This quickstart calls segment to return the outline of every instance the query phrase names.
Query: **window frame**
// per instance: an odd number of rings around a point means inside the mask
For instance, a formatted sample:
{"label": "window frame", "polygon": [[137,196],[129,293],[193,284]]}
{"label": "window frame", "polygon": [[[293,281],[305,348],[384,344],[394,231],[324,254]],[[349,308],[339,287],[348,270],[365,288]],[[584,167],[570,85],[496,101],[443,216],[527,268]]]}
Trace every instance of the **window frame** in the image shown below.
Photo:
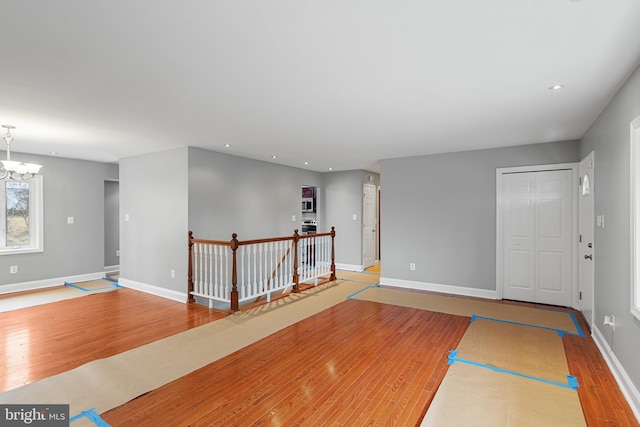
{"label": "window frame", "polygon": [[630,169],[630,202],[631,250],[631,295],[630,308],[631,312],[636,318],[640,320],[640,115],[630,123],[630,158],[631,162]]}
{"label": "window frame", "polygon": [[29,223],[30,245],[26,246],[6,246],[6,201],[5,196],[6,187],[5,182],[10,180],[6,178],[0,181],[2,186],[2,190],[0,194],[0,199],[2,206],[2,210],[0,210],[0,230],[2,234],[0,237],[0,256],[42,252],[44,251],[44,225],[43,215],[44,209],[43,202],[44,196],[43,178],[40,174],[28,180],[31,184],[29,190]]}

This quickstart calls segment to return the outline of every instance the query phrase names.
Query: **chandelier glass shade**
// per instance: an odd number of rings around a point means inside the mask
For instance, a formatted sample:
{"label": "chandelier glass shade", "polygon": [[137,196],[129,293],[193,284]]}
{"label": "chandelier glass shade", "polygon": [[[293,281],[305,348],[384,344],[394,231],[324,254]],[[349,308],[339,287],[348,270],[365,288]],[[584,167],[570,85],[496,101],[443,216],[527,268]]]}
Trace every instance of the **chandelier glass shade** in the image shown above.
{"label": "chandelier glass shade", "polygon": [[33,178],[38,173],[42,166],[37,164],[29,163],[23,163],[11,160],[11,145],[13,138],[10,131],[16,127],[9,125],[2,125],[2,127],[6,129],[6,134],[3,138],[7,145],[6,155],[7,154],[6,160],[1,161],[3,166],[0,170],[0,179],[23,180]]}

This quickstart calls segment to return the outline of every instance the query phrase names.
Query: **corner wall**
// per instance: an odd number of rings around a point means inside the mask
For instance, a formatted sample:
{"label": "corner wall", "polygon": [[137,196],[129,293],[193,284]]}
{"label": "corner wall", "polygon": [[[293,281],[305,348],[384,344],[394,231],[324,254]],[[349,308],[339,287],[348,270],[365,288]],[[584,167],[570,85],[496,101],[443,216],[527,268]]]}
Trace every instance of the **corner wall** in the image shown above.
{"label": "corner wall", "polygon": [[[5,289],[9,292],[63,284],[64,280],[89,275],[94,276],[104,271],[104,181],[118,179],[118,165],[55,157],[18,153],[11,153],[19,161],[43,164],[42,172],[44,191],[44,252],[36,253],[0,256],[0,294]],[[8,275],[9,269],[13,265],[18,265],[18,274]],[[74,224],[66,224],[69,216],[74,217]]]}
{"label": "corner wall", "polygon": [[[126,158],[120,160],[120,283],[125,286],[184,302],[186,301],[188,206],[188,192],[187,147]],[[170,274],[173,269],[175,277]]]}
{"label": "corner wall", "polygon": [[[581,158],[595,150],[595,214],[605,216],[605,227],[596,227],[594,239],[594,296],[595,310],[594,335],[605,355],[613,365],[612,370],[627,383],[627,392],[636,410],[636,414],[640,419],[640,365],[637,360],[640,353],[640,322],[630,312],[631,272],[631,261],[630,240],[631,236],[630,215],[630,122],[640,115],[640,69],[636,69],[584,136],[580,146]],[[614,314],[616,318],[616,330],[603,326],[604,314]]]}
{"label": "corner wall", "polygon": [[[480,296],[487,295],[496,290],[496,168],[578,162],[578,141],[539,144],[385,160],[381,162],[382,203],[381,208],[381,233],[382,283],[393,284],[404,282],[419,289],[435,288],[431,285],[444,286],[454,293],[470,293]],[[416,263],[416,271],[409,271],[409,263]]]}

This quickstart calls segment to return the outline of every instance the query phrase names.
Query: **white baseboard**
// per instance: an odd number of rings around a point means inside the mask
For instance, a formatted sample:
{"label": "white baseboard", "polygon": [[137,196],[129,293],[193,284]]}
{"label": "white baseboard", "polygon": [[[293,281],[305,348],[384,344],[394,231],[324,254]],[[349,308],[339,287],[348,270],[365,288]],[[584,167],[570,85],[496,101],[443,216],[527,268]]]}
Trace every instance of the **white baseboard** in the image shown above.
{"label": "white baseboard", "polygon": [[592,336],[612,373],[638,421],[640,422],[640,391],[636,388],[606,341],[604,337],[595,324],[592,326]]}
{"label": "white baseboard", "polygon": [[95,272],[97,273],[92,273],[48,279],[5,285],[0,285],[0,294],[19,292],[50,288],[50,287],[61,286],[66,282],[70,283],[74,283],[99,279],[105,277],[104,272]]}
{"label": "white baseboard", "polygon": [[488,299],[497,299],[497,294],[495,290],[488,290],[473,288],[456,286],[405,280],[381,277],[379,284],[385,286],[391,286],[416,290],[430,291],[456,295],[476,297]]}
{"label": "white baseboard", "polygon": [[184,292],[180,292],[144,283],[138,282],[124,278],[120,277],[118,280],[118,282],[121,286],[158,296],[179,302],[186,303],[187,301],[187,294]]}
{"label": "white baseboard", "polygon": [[346,264],[336,263],[336,269],[338,270],[342,270],[359,272],[363,272],[364,270],[364,266],[362,265],[356,265]]}

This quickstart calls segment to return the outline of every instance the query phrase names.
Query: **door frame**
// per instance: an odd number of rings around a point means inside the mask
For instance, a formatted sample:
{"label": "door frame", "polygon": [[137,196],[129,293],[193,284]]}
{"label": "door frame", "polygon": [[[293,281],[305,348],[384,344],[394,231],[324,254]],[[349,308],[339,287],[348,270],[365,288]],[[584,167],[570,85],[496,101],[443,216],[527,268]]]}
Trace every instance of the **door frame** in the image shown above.
{"label": "door frame", "polygon": [[[367,183],[363,183],[363,188],[362,221],[362,252],[361,257],[363,268],[363,270],[375,264],[377,256],[377,239],[378,241],[377,217],[378,201],[377,186],[373,184]],[[364,257],[365,253],[365,233],[364,229],[366,220],[365,215],[364,203],[364,199],[366,188],[372,188],[373,200],[374,205],[371,212],[373,216],[372,218],[373,230],[373,243],[372,264],[369,266],[366,265]]]}
{"label": "door frame", "polygon": [[[595,151],[592,151],[580,161],[579,165],[582,165],[583,163],[590,162],[590,166],[587,167],[591,170],[591,175],[590,190],[593,203],[591,214],[591,233],[593,237],[593,246],[590,251],[593,258],[595,259],[595,192],[597,184],[595,178]],[[590,327],[593,328],[595,317],[595,260],[590,261],[591,275],[590,304],[589,308],[591,315],[589,319],[585,318]],[[579,195],[579,215],[578,219],[579,225],[579,233],[582,229],[581,224],[583,217],[583,209],[586,209],[582,200],[584,199]],[[583,277],[580,275],[580,271],[579,269],[578,284],[578,293],[582,292],[584,283]],[[578,308],[583,315],[584,315],[583,307],[579,299]],[[578,262],[580,262],[580,251],[578,254]],[[582,178],[582,174],[580,172],[580,179]],[[581,193],[580,189],[577,193]],[[589,226],[588,224],[584,224],[585,226]]]}
{"label": "door frame", "polygon": [[577,308],[579,303],[578,296],[578,259],[577,255],[578,239],[578,187],[579,174],[578,169],[579,165],[578,161],[573,163],[549,164],[543,165],[523,166],[499,168],[496,169],[496,299],[503,300],[503,258],[504,254],[503,239],[503,217],[502,213],[503,197],[502,193],[503,179],[503,175],[517,173],[537,172],[561,170],[571,170],[572,193],[572,212],[571,216],[572,220],[572,234],[571,275],[572,277],[570,286],[571,300],[572,308]]}

